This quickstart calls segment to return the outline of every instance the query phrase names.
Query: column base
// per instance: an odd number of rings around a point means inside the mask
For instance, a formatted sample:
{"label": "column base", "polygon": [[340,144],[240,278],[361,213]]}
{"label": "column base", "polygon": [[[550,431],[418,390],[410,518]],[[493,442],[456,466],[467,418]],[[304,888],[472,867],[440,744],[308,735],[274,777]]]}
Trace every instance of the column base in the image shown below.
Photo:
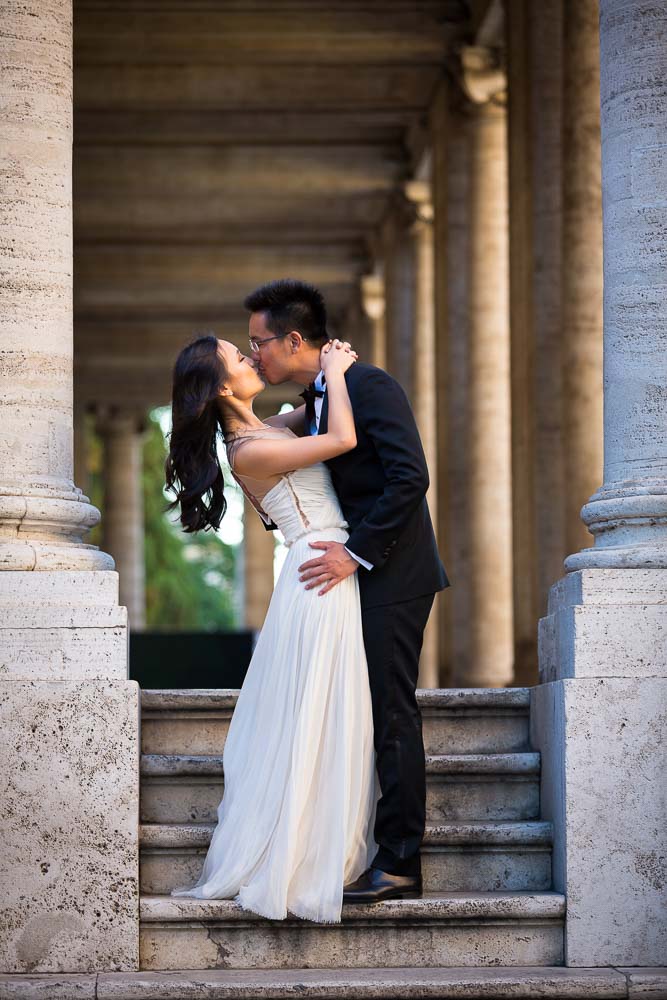
{"label": "column base", "polygon": [[100,518],[99,512],[78,489],[66,496],[62,494],[48,495],[45,490],[37,495],[0,494],[0,571],[49,571],[72,570],[101,571],[114,569],[113,557],[96,546],[84,543],[83,539]]}
{"label": "column base", "polygon": [[663,480],[645,479],[640,487],[633,482],[612,483],[602,487],[581,510],[581,518],[595,538],[595,545],[568,556],[563,564],[567,572],[595,568],[657,568],[667,569],[667,483]]}
{"label": "column base", "polygon": [[567,895],[565,958],[567,966],[630,965],[658,965],[667,951],[667,929],[661,915],[667,905],[661,872],[667,827],[662,786],[667,765],[661,743],[667,699],[667,570],[599,569],[568,574],[551,589],[547,617],[540,622],[539,647],[541,684],[531,691],[531,742],[542,753],[542,817],[554,823],[553,888]]}

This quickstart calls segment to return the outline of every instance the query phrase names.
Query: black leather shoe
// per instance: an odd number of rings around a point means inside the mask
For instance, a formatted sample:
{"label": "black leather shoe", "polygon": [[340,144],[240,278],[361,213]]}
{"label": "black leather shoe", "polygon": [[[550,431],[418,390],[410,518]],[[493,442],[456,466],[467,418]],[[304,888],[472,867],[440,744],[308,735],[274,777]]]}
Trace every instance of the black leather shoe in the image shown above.
{"label": "black leather shoe", "polygon": [[396,875],[374,868],[369,868],[353,882],[344,885],[343,894],[343,903],[364,902],[375,902],[390,898],[416,898],[422,896],[422,875]]}

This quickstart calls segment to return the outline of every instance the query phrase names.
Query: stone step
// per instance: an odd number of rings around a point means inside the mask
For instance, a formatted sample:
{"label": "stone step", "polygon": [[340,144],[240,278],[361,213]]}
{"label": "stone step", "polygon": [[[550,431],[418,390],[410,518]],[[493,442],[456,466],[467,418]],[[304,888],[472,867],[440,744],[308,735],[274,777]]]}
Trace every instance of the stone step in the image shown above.
{"label": "stone step", "polygon": [[[551,888],[551,859],[552,825],[547,822],[427,824],[421,851],[424,888],[427,892],[463,891],[543,891]],[[140,862],[141,892],[152,895],[168,895],[172,888],[195,883],[200,874],[215,824],[147,824],[140,827],[141,858]]]}
{"label": "stone step", "polygon": [[[539,818],[539,784],[540,754],[531,752],[500,754],[457,754],[427,755],[426,762],[427,794],[426,804],[427,822],[492,821],[518,822]],[[223,791],[222,755],[157,754],[143,754],[141,758],[141,793],[140,802],[141,822],[148,823],[217,822],[217,810]]]}
{"label": "stone step", "polygon": [[[458,753],[462,754],[522,752],[529,749],[529,722],[530,688],[464,688],[460,689],[417,689],[417,699],[422,713],[424,745],[428,754]],[[201,755],[222,753],[224,742],[238,694],[237,689],[147,690],[141,692],[142,716],[142,752],[153,754],[187,753]]]}
{"label": "stone step", "polygon": [[643,997],[658,1000],[667,996],[666,970],[552,967],[434,968],[397,968],[250,970],[177,970],[170,972],[109,972],[105,973],[0,975],[0,1000],[108,1000],[282,1000],[297,997],[307,1000],[468,1000],[621,1000]]}
{"label": "stone step", "polygon": [[392,899],[373,904],[344,904],[342,922],[324,924],[299,919],[269,920],[245,910],[232,899],[201,900],[184,897],[142,896],[140,900],[140,966],[144,971],[223,968],[228,969],[346,968],[456,966],[551,966],[563,963],[563,938],[564,896],[555,892],[535,893],[469,893],[427,894],[417,899]]}

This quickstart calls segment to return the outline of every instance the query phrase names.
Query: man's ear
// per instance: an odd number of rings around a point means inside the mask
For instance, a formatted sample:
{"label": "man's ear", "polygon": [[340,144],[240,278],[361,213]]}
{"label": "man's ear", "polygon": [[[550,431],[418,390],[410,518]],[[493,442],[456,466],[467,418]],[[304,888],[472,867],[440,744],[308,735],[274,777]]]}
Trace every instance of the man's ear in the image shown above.
{"label": "man's ear", "polygon": [[290,352],[295,353],[300,349],[303,344],[303,338],[301,334],[297,331],[293,330],[288,335],[288,341],[290,345]]}

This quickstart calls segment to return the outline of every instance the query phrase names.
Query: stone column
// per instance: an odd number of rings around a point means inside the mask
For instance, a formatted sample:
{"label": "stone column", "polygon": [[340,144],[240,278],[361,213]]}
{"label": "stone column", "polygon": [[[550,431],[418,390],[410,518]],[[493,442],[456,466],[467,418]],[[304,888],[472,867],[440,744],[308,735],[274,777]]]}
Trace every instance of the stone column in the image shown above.
{"label": "stone column", "polygon": [[399,381],[410,397],[412,392],[413,352],[412,339],[409,334],[412,325],[413,313],[412,295],[413,291],[412,256],[410,243],[406,236],[407,221],[405,210],[405,202],[402,196],[395,202],[383,228],[382,239],[382,255],[384,262],[386,351],[387,370]]}
{"label": "stone column", "polygon": [[665,961],[664,895],[659,860],[667,850],[664,805],[664,750],[661,744],[667,693],[667,300],[663,291],[667,269],[667,51],[664,44],[667,16],[665,5],[642,5],[630,0],[602,0],[600,8],[600,50],[604,296],[604,481],[581,511],[596,543],[566,558],[567,575],[552,588],[547,616],[539,623],[540,685],[533,689],[533,744],[542,751],[542,803],[544,818],[554,822],[554,889],[567,893],[566,964],[573,966],[653,966]]}
{"label": "stone column", "polygon": [[362,276],[361,281],[361,297],[362,307],[371,327],[371,343],[370,360],[372,364],[382,368],[386,368],[386,342],[384,281],[381,274],[375,273]]}
{"label": "stone column", "polygon": [[244,563],[245,626],[250,629],[260,630],[264,621],[273,589],[274,533],[266,530],[255,509],[245,499],[244,514],[244,547],[243,551]]}
{"label": "stone column", "polygon": [[533,398],[535,429],[533,468],[536,510],[538,609],[544,614],[549,589],[559,576],[565,554],[565,485],[563,431],[563,318],[562,259],[567,250],[562,244],[563,177],[562,114],[563,0],[542,0],[538,10],[534,4],[530,7],[528,41],[530,56],[530,192],[532,219],[531,266],[531,292],[534,377],[535,381]]}
{"label": "stone column", "polygon": [[462,50],[462,86],[470,102],[470,247],[469,270],[468,498],[470,510],[470,620],[471,656],[468,679],[470,686],[502,686],[511,683],[513,672],[511,477],[510,432],[510,356],[509,352],[507,127],[505,101],[505,75],[495,63],[490,49],[469,47]]}
{"label": "stone column", "polygon": [[138,631],[145,627],[146,619],[143,486],[142,481],[143,462],[142,453],[146,423],[144,415],[114,409],[100,415],[96,426],[103,442],[104,498],[103,545],[113,556],[119,576],[119,588],[120,602],[127,608],[130,628]]}
{"label": "stone column", "polygon": [[[411,209],[413,217],[408,230],[411,241],[413,289],[411,297],[413,308],[411,328],[413,353],[412,406],[422,442],[429,472],[430,486],[426,496],[436,535],[438,522],[437,491],[437,420],[436,397],[435,318],[433,211],[431,186],[427,181],[413,180],[404,184],[404,192]],[[437,596],[425,632],[420,664],[419,687],[439,687],[438,624]]]}
{"label": "stone column", "polygon": [[467,501],[467,466],[468,358],[469,166],[468,116],[461,113],[459,105],[463,99],[459,89],[444,77],[435,93],[430,113],[434,218],[434,288],[435,296],[438,462],[438,543],[453,585],[440,599],[439,616],[440,682],[442,686],[465,686],[468,682],[470,655],[470,624],[469,505]]}
{"label": "stone column", "polygon": [[533,317],[533,272],[534,268],[531,181],[532,172],[531,139],[532,135],[530,19],[535,10],[532,0],[514,0],[506,5],[506,39],[508,82],[508,131],[509,145],[511,377],[513,556],[514,652],[514,683],[526,686],[535,684],[538,676],[537,623],[542,609],[538,581],[538,541],[535,467],[536,429],[535,369],[537,361]]}
{"label": "stone column", "polygon": [[135,970],[138,966],[138,870],[139,694],[137,682],[127,680],[126,612],[118,604],[118,579],[110,556],[85,542],[86,532],[100,517],[72,480],[72,232],[71,228],[72,28],[70,0],[30,0],[0,3],[0,44],[3,68],[0,128],[3,138],[3,190],[0,196],[4,280],[0,289],[0,419],[0,715],[0,758],[3,762],[0,880],[4,888],[4,917],[0,945],[3,972],[88,972],[93,969]]}
{"label": "stone column", "polygon": [[562,281],[563,425],[565,551],[572,552],[591,544],[591,537],[580,516],[581,507],[601,482],[603,464],[602,315],[602,228],[600,138],[599,7],[597,0],[565,0],[564,14],[563,199]]}

